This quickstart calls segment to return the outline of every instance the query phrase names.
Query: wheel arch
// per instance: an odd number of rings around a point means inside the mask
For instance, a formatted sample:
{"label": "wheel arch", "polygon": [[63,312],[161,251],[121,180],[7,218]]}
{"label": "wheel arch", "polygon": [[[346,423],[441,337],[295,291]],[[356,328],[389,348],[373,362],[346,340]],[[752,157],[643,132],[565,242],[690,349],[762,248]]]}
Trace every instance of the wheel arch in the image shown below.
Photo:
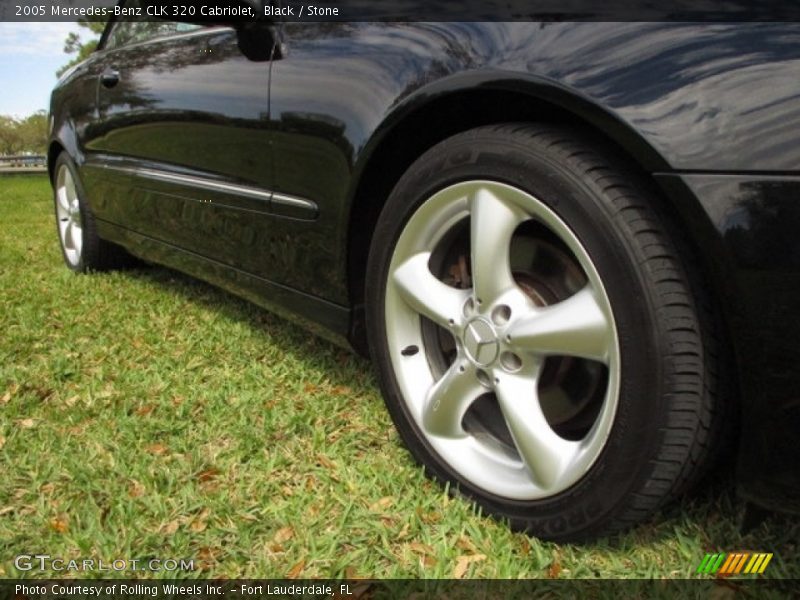
{"label": "wheel arch", "polygon": [[610,146],[639,176],[648,182],[661,202],[661,209],[686,236],[686,241],[698,260],[703,274],[712,282],[715,302],[719,307],[725,336],[730,337],[730,313],[736,310],[730,299],[736,296],[725,274],[730,271],[728,256],[722,254],[718,233],[695,197],[683,187],[678,194],[675,186],[665,185],[655,174],[671,172],[671,166],[643,135],[613,113],[571,89],[552,81],[493,73],[455,75],[422,87],[398,104],[377,129],[364,148],[356,164],[347,228],[347,271],[350,302],[354,309],[350,332],[351,345],[361,354],[368,354],[364,323],[364,286],[367,258],[375,224],[388,197],[398,180],[416,158],[434,145],[453,135],[479,126],[515,121],[561,124],[576,128]]}
{"label": "wheel arch", "polygon": [[47,154],[47,162],[48,172],[51,183],[54,181],[54,170],[55,162],[62,151],[64,151],[64,147],[58,140],[54,140],[49,143]]}
{"label": "wheel arch", "polygon": [[54,177],[54,170],[55,162],[61,152],[66,151],[76,164],[79,166],[83,163],[83,155],[79,148],[77,136],[70,122],[64,122],[52,135],[48,145],[47,154],[47,166],[51,184]]}

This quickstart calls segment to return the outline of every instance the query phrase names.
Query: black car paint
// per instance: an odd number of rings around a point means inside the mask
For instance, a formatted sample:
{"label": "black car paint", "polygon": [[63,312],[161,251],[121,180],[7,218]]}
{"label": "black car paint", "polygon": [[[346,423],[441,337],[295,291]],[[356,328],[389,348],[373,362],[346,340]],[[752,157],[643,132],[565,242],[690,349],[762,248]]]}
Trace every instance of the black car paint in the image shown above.
{"label": "black car paint", "polygon": [[[232,28],[219,26],[116,50],[100,51],[63,79],[54,91],[51,160],[62,146],[78,165],[102,235],[151,260],[189,272],[302,322],[332,340],[364,349],[360,326],[361,278],[373,222],[391,184],[418,152],[460,129],[512,119],[555,119],[593,132],[651,177],[662,193],[666,208],[688,233],[725,326],[723,344],[730,344],[737,366],[742,423],[738,476],[743,496],[772,508],[800,510],[797,432],[800,425],[800,384],[796,368],[800,330],[800,238],[795,233],[800,217],[800,23],[689,24],[661,23],[287,23],[265,26],[264,39],[276,43],[272,62],[245,56]],[[147,169],[268,191],[263,199],[130,176]],[[271,191],[309,200],[313,210],[272,202]],[[120,72],[119,84],[107,89],[99,80],[109,68]]]}

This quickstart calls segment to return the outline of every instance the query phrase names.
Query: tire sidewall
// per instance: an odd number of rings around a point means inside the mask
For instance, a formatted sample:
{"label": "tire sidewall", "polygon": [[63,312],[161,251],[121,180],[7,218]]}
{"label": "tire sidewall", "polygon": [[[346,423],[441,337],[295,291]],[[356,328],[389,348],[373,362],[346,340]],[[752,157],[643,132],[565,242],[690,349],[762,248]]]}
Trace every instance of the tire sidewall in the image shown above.
{"label": "tire sidewall", "polygon": [[[76,272],[86,272],[87,228],[87,206],[84,199],[85,195],[76,165],[66,152],[61,152],[55,162],[53,174],[53,190],[54,212],[56,220],[56,231],[58,236],[62,257],[66,266],[70,269]],[[81,222],[83,238],[81,252],[78,263],[74,264],[68,260],[64,246],[64,241],[61,236],[58,220],[57,201],[57,184],[58,174],[62,166],[70,170],[76,189],[81,216]]]}
{"label": "tire sidewall", "polygon": [[[531,140],[502,139],[471,133],[455,137],[425,153],[401,178],[387,202],[376,227],[367,270],[367,323],[371,350],[386,403],[402,437],[411,450],[436,478],[457,484],[459,490],[496,515],[510,520],[512,527],[552,539],[568,539],[585,536],[609,518],[623,498],[644,487],[651,472],[650,462],[660,446],[659,429],[665,421],[662,382],[660,337],[652,288],[639,265],[641,252],[615,214],[611,200],[598,182],[581,175],[575,165]],[[407,408],[401,394],[386,346],[385,303],[386,282],[393,249],[408,219],[427,198],[448,185],[471,179],[489,179],[518,187],[548,205],[573,230],[591,258],[601,278],[613,310],[620,347],[621,365],[619,400],[612,430],[601,454],[585,476],[572,487],[550,498],[532,501],[519,501],[501,498],[476,487],[455,473],[427,442]]]}

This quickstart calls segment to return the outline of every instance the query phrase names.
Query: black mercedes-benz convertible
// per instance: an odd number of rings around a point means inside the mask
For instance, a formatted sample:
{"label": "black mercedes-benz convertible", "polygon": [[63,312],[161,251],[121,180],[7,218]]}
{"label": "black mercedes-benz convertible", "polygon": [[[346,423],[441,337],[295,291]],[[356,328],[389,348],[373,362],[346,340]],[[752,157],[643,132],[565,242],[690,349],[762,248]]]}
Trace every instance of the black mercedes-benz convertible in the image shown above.
{"label": "black mercedes-benz convertible", "polygon": [[[800,23],[494,22],[304,22],[267,18],[239,23],[128,19],[111,19],[95,53],[63,76],[52,95],[49,161],[59,236],[66,266],[80,272],[122,267],[137,257],[191,274],[307,325],[315,332],[373,358],[388,409],[404,442],[429,473],[519,530],[552,540],[586,540],[631,526],[688,489],[738,449],[737,483],[744,498],[772,509],[800,510],[800,375],[800,233]],[[127,10],[147,0],[122,0]]]}

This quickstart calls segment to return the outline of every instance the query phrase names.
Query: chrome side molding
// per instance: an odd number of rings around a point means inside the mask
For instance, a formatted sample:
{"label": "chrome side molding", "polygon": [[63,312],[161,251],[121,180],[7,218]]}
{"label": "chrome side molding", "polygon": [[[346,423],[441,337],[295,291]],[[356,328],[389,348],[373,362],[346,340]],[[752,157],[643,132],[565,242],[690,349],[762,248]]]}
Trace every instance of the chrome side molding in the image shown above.
{"label": "chrome side molding", "polygon": [[[299,197],[245,185],[229,183],[198,176],[178,173],[146,167],[137,167],[103,163],[103,168],[127,173],[139,177],[155,181],[170,183],[203,190],[209,190],[266,202],[269,207],[278,206],[286,207],[307,213],[310,218],[315,218],[318,212],[318,205],[313,201]],[[273,212],[270,207],[264,212]]]}

